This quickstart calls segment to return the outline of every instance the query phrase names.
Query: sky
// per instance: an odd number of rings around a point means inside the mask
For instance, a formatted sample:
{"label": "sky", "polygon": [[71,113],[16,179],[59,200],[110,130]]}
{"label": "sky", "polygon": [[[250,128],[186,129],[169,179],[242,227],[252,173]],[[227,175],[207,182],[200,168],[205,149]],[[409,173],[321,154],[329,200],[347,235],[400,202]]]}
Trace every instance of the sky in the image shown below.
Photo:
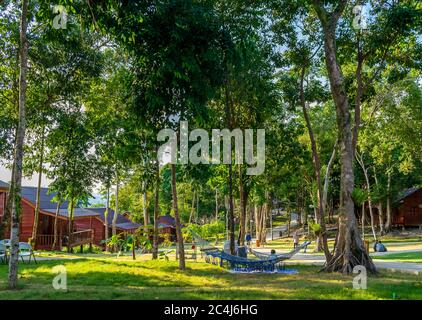
{"label": "sky", "polygon": [[[9,182],[11,178],[11,171],[0,164],[0,180],[5,182]],[[23,186],[37,186],[38,175],[33,175],[32,177],[28,178],[23,178],[22,183]],[[42,183],[42,187],[47,187],[49,183],[49,181],[44,177],[43,176]]]}
{"label": "sky", "polygon": [[[11,175],[11,171],[0,164],[0,180],[8,183],[10,181]],[[39,175],[34,175],[31,177],[27,178],[23,178],[22,182],[22,186],[37,186],[38,176]],[[104,203],[104,201],[98,193],[99,187],[100,186],[96,186],[94,189],[93,198],[89,199],[90,204]],[[48,187],[50,181],[44,177],[43,176],[42,183],[42,187]]]}

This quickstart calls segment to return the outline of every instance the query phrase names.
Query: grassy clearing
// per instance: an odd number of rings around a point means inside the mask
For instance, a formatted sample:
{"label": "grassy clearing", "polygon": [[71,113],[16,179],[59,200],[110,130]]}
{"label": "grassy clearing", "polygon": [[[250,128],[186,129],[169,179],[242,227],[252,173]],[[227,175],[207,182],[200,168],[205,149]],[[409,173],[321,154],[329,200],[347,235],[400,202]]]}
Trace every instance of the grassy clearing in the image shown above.
{"label": "grassy clearing", "polygon": [[[422,234],[418,236],[412,234],[410,235],[406,234],[391,235],[387,235],[379,238],[387,245],[389,251],[411,250],[418,249],[422,249]],[[293,249],[293,241],[292,236],[269,241],[263,248],[276,249],[286,251]],[[328,239],[329,237],[328,245],[332,251],[334,244],[334,240],[336,233],[335,231],[328,231]],[[366,233],[364,239],[369,241],[369,247],[371,253],[373,251],[374,241],[371,233]],[[315,241],[311,241],[313,242],[308,246],[309,252],[313,252],[315,248]],[[305,241],[305,237],[301,237],[300,242]]]}
{"label": "grassy clearing", "polygon": [[[389,252],[395,252],[399,253],[400,251],[421,250],[422,250],[422,243],[419,243],[415,242],[411,244],[390,244],[382,242],[386,245],[386,246]],[[370,250],[372,253],[373,249],[373,244],[371,244],[370,246]]]}
{"label": "grassy clearing", "polygon": [[[292,237],[287,237],[289,238],[283,238],[270,241],[265,245],[261,248],[273,249],[283,251],[288,251],[293,250],[293,242]],[[314,253],[315,247],[315,242],[313,239],[310,245],[309,245],[307,249],[307,253],[319,254],[323,254],[322,252]],[[332,250],[334,246],[334,240],[329,240],[328,243],[330,250]],[[303,236],[298,243],[300,243],[304,242],[306,240]]]}
{"label": "grassy clearing", "polygon": [[289,217],[287,214],[285,214],[278,216],[274,216],[273,219],[273,227],[275,227],[283,225],[288,223]]}
{"label": "grassy clearing", "polygon": [[[175,261],[119,261],[114,258],[83,258],[76,260],[40,261],[38,265],[20,264],[20,289],[16,291],[6,290],[7,266],[0,264],[0,299],[167,299],[391,299],[394,293],[398,299],[422,299],[422,279],[416,276],[393,273],[384,273],[368,278],[368,290],[352,290],[352,277],[335,274],[318,273],[318,267],[304,266],[288,267],[298,269],[299,273],[295,275],[247,274],[232,274],[216,266],[198,262],[188,262],[186,272],[179,271]],[[52,267],[60,264],[66,266],[68,277],[68,292],[54,290],[51,283],[53,279]]]}
{"label": "grassy clearing", "polygon": [[401,262],[422,263],[422,252],[409,252],[405,253],[397,253],[375,256],[371,257],[374,259],[387,260],[391,261],[392,260],[399,262]]}
{"label": "grassy clearing", "polygon": [[381,241],[384,243],[408,243],[406,242],[413,243],[421,243],[422,245],[422,237],[395,237],[387,236],[385,237],[381,237]]}

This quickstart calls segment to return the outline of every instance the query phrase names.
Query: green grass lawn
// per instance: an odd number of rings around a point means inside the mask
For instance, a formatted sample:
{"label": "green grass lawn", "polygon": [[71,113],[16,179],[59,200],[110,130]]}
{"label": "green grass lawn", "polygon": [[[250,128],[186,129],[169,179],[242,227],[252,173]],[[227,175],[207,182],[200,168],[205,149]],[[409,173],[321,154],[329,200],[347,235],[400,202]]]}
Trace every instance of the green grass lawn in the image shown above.
{"label": "green grass lawn", "polygon": [[273,227],[275,227],[283,225],[288,223],[289,216],[286,214],[285,214],[281,216],[274,216],[273,219]]}
{"label": "green grass lawn", "polygon": [[[6,290],[7,278],[7,266],[0,264],[0,299],[162,299],[391,299],[394,292],[397,299],[422,299],[422,278],[412,275],[396,273],[384,273],[368,278],[368,290],[353,290],[352,285],[352,276],[345,276],[338,274],[318,273],[318,267],[310,266],[288,266],[298,270],[299,274],[292,275],[282,274],[232,274],[216,266],[198,262],[188,262],[186,272],[179,271],[175,261],[119,261],[114,258],[95,259],[91,258],[74,260],[40,261],[37,265],[20,264],[19,290],[13,291]],[[68,274],[67,283],[68,288],[66,292],[52,289],[53,276],[52,267],[60,264],[65,265]]]}
{"label": "green grass lawn", "polygon": [[[270,241],[261,248],[273,249],[283,251],[288,251],[293,250],[293,241],[292,237],[287,237],[289,238],[283,238]],[[323,254],[322,252],[314,253],[315,247],[315,240],[311,240],[311,244],[309,245],[307,249],[307,253],[319,254]],[[332,249],[334,245],[334,241],[329,239],[328,243],[330,250]],[[301,237],[299,243],[303,243],[306,239],[303,237]]]}
{"label": "green grass lawn", "polygon": [[399,262],[401,262],[422,263],[422,252],[409,252],[405,253],[395,253],[384,255],[379,256],[375,256],[371,257],[374,259],[387,260],[393,260]]}
{"label": "green grass lawn", "polygon": [[422,243],[422,237],[381,237],[381,241],[384,243],[406,243],[406,242],[413,243],[413,242],[418,243]]}

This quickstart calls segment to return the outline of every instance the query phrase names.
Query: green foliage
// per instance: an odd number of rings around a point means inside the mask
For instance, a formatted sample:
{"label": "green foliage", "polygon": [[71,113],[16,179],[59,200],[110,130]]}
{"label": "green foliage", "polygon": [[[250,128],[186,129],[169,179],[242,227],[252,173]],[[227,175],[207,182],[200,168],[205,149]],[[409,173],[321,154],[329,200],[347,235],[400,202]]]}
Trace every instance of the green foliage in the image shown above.
{"label": "green foliage", "polygon": [[122,247],[125,242],[125,239],[119,234],[115,234],[117,235],[113,235],[108,239],[106,239],[106,241],[107,245],[113,247],[111,246],[116,246],[120,248]]}
{"label": "green foliage", "polygon": [[352,197],[356,205],[361,205],[366,201],[368,200],[368,191],[363,189],[357,188],[356,188],[353,190]]}
{"label": "green foliage", "polygon": [[[25,142],[24,173],[29,176],[40,170],[51,180],[50,192],[56,192],[54,202],[70,200],[72,208],[86,201],[99,181],[103,193],[115,185],[117,175],[122,183],[119,198],[120,211],[129,211],[134,222],[143,222],[143,208],[152,217],[154,210],[154,191],[158,183],[160,215],[172,213],[171,171],[168,165],[161,165],[157,179],[157,131],[165,127],[177,128],[179,120],[188,120],[190,128],[266,129],[266,171],[260,176],[246,176],[246,165],[233,166],[233,195],[236,205],[242,188],[251,207],[269,204],[277,198],[290,214],[293,210],[306,213],[311,204],[315,206],[317,199],[310,140],[300,102],[299,87],[302,69],[304,73],[304,99],[315,137],[323,176],[339,133],[321,43],[321,27],[312,3],[305,1],[146,0],[142,1],[53,1],[65,6],[69,14],[67,29],[59,30],[52,28],[51,1],[35,0],[30,6],[27,134]],[[361,104],[358,149],[364,155],[369,174],[372,200],[378,203],[399,193],[401,189],[422,184],[422,114],[420,16],[420,4],[412,0],[399,1],[392,6],[367,0],[361,2],[369,11],[371,17],[367,30],[358,33],[353,27],[352,3],[348,2],[336,34],[337,56],[345,82],[345,87],[353,121],[354,104]],[[227,164],[214,165],[177,165],[177,190],[181,223],[194,222],[189,227],[205,238],[212,239],[225,233],[225,221],[212,221],[226,217],[229,173]],[[10,164],[13,159],[19,88],[19,4],[4,0],[0,6],[0,163]],[[137,243],[147,250],[151,249],[149,240],[138,236],[123,238],[116,236],[108,240],[112,246],[129,247]],[[339,197],[340,164],[338,158],[334,160],[328,197],[336,204]],[[364,184],[362,173],[355,169],[355,187],[352,197],[357,206],[368,200],[368,191],[358,187]],[[362,59],[363,96],[357,101],[357,59]],[[321,226],[311,223],[312,232],[318,235]],[[116,199],[111,195],[110,207],[114,208]],[[391,191],[385,190],[390,178],[392,184]],[[326,6],[335,6],[336,1],[327,1]],[[167,238],[162,245],[172,244]]]}
{"label": "green foliage", "polygon": [[316,236],[318,236],[321,232],[321,225],[313,221],[309,220],[308,223],[308,224],[310,228],[311,231],[312,229],[312,233]]}
{"label": "green foliage", "polygon": [[225,225],[224,221],[215,221],[202,225],[192,224],[187,227],[192,230],[201,236],[202,238],[207,239],[214,239],[218,236],[225,233],[226,229],[226,225]]}

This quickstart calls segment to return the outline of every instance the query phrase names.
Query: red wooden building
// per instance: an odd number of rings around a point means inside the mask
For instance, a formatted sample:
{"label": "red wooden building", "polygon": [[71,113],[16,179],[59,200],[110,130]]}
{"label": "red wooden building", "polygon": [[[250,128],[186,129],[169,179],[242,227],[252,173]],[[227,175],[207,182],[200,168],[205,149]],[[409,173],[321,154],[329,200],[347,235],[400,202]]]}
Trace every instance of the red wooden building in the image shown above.
{"label": "red wooden building", "polygon": [[[56,204],[46,200],[50,199],[55,195],[47,195],[47,190],[42,188],[41,195],[38,230],[39,235],[37,241],[39,244],[36,249],[51,249],[53,243],[55,212]],[[36,202],[36,188],[30,187],[22,187],[22,211],[20,225],[19,237],[20,241],[27,242],[32,235],[32,232],[34,221]],[[0,181],[0,221],[3,219],[9,188],[8,184]],[[61,237],[66,234],[67,222],[66,217],[58,216],[58,233]],[[4,238],[10,238],[10,229],[6,228],[4,235]],[[62,207],[67,206],[67,203],[63,203]]]}
{"label": "red wooden building", "polygon": [[410,188],[403,192],[399,198],[395,201],[395,205],[393,219],[393,225],[404,226],[422,226],[422,188]]}
{"label": "red wooden building", "polygon": [[[59,246],[66,245],[70,241],[71,246],[86,244],[94,244],[98,246],[103,246],[105,238],[105,208],[74,208],[74,220],[72,233],[68,236],[68,225],[69,221],[68,212],[68,203],[65,202],[61,205],[58,217],[58,234]],[[48,194],[48,188],[41,188],[40,206],[37,242],[36,249],[51,250],[54,239],[54,223],[57,205],[52,200],[55,194]],[[20,241],[27,242],[32,235],[34,221],[36,202],[36,194],[37,188],[31,187],[22,187],[22,211],[20,227]],[[129,220],[128,217],[118,214],[116,228],[118,233],[133,233],[140,225]],[[0,181],[0,222],[3,217],[7,199],[9,188],[8,184]],[[110,230],[108,235],[112,235],[111,228],[114,211],[109,208],[108,222]],[[7,238],[11,235],[8,227],[3,238]]]}
{"label": "red wooden building", "polygon": [[[405,190],[399,194],[398,198],[394,201],[392,211],[392,225],[396,227],[417,227],[422,226],[422,188],[410,188]],[[372,211],[373,211],[374,223],[375,225],[379,225],[379,209],[377,204],[373,204]],[[367,224],[371,223],[370,222],[369,206],[366,203],[365,208],[365,219]],[[385,215],[386,208],[384,206],[383,210]]]}
{"label": "red wooden building", "polygon": [[176,236],[175,221],[174,217],[173,217],[169,215],[165,215],[163,216],[159,216],[158,219],[158,226],[159,234],[161,239],[159,240],[163,240],[164,236],[164,235],[168,235],[168,240],[172,241],[176,241]]}

